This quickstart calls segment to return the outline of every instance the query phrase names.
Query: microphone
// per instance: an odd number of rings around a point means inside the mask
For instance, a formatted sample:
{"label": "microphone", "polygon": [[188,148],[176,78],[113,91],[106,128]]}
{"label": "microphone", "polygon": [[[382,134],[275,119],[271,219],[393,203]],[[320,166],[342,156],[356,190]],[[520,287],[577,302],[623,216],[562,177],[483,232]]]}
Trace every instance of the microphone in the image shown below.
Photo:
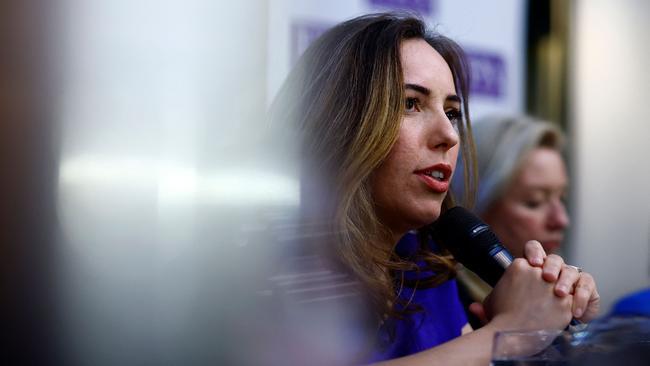
{"label": "microphone", "polygon": [[[492,232],[488,225],[483,222],[475,215],[463,207],[457,206],[448,210],[430,227],[434,241],[448,249],[457,260],[491,286],[494,287],[514,258],[501,243],[497,236]],[[570,325],[575,326],[582,323],[578,320],[572,319]]]}
{"label": "microphone", "polygon": [[432,226],[432,234],[434,241],[448,249],[457,260],[491,286],[494,287],[514,258],[501,243],[497,236],[492,232],[488,225],[484,223],[474,214],[460,206],[456,206],[446,211]]}

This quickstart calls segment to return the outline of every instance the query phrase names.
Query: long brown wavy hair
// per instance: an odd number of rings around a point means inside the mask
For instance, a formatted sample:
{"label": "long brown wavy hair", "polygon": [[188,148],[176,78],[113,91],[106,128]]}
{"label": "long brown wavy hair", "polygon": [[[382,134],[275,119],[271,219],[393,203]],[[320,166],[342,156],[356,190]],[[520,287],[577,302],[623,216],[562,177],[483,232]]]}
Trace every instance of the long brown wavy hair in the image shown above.
{"label": "long brown wavy hair", "polygon": [[[423,38],[445,59],[451,69],[457,94],[461,99],[463,119],[458,125],[463,160],[466,197],[471,197],[476,181],[475,156],[468,111],[469,71],[463,51],[456,43],[445,37],[428,31],[423,21],[410,15],[391,13],[383,13],[358,17],[333,27],[312,43],[298,61],[272,106],[273,120],[282,119],[300,142],[301,174],[301,204],[303,217],[310,220],[320,220],[328,225],[331,234],[329,242],[336,256],[361,282],[376,306],[378,316],[398,315],[405,306],[397,306],[401,288],[406,285],[402,274],[407,270],[423,270],[416,262],[425,263],[424,269],[433,271],[436,275],[411,286],[418,287],[436,286],[455,274],[453,257],[433,253],[423,238],[415,256],[404,260],[395,254],[395,244],[387,229],[377,217],[369,184],[370,175],[387,157],[397,139],[404,108],[405,97],[402,67],[400,63],[400,45],[406,39]],[[453,198],[449,193],[443,203],[443,211],[454,205]]]}

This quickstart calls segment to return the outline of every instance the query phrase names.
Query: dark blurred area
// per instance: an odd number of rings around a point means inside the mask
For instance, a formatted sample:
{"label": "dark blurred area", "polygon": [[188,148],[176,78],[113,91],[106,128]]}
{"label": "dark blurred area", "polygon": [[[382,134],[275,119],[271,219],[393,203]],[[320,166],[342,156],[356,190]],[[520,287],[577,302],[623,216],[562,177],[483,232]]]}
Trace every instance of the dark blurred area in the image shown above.
{"label": "dark blurred area", "polygon": [[565,131],[570,124],[568,107],[568,83],[567,74],[569,51],[569,27],[571,6],[568,2],[559,0],[546,0],[544,1],[529,1],[527,10],[526,63],[526,112],[539,118],[557,123]]}
{"label": "dark blurred area", "polygon": [[53,272],[57,229],[55,202],[58,154],[57,137],[58,130],[53,112],[55,91],[52,44],[49,39],[56,2],[36,1],[2,1],[0,5],[0,226],[0,303],[1,325],[0,358],[4,364],[45,364],[58,360],[60,355],[56,336],[57,328],[54,317],[56,284]]}

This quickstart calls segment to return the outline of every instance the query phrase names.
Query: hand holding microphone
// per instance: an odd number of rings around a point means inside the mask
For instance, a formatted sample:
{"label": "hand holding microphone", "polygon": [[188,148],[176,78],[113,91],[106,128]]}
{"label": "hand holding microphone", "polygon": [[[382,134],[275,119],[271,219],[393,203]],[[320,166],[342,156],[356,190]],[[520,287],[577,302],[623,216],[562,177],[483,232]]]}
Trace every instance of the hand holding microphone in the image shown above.
{"label": "hand holding microphone", "polygon": [[[486,302],[486,312],[492,316],[512,310],[510,305],[530,307],[518,313],[527,313],[529,320],[521,319],[533,326],[536,319],[550,316],[559,321],[565,317],[557,314],[566,314],[587,321],[596,316],[598,311],[599,299],[593,279],[588,273],[579,273],[576,267],[565,265],[561,257],[554,255],[547,256],[539,243],[534,241],[527,243],[525,253],[527,260],[521,259],[514,260],[487,225],[470,212],[460,207],[456,207],[449,210],[438,219],[432,228],[433,237],[440,244],[448,248],[455,258],[495,288],[492,295]],[[569,306],[567,314],[562,310],[564,306]],[[575,286],[575,291],[570,290]],[[515,264],[510,268],[511,263]]]}

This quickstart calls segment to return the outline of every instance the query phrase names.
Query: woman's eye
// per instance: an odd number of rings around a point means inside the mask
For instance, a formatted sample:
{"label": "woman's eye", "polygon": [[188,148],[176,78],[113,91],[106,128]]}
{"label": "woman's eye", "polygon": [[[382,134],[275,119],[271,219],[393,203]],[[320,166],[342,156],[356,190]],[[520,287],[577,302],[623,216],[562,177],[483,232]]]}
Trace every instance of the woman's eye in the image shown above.
{"label": "woman's eye", "polygon": [[461,112],[457,109],[452,109],[445,112],[447,117],[454,126],[455,126],[461,122],[462,116]]}
{"label": "woman's eye", "polygon": [[561,202],[565,205],[567,204],[568,200],[568,194],[565,192],[561,194],[559,198]]}
{"label": "woman's eye", "polygon": [[530,209],[535,209],[541,206],[542,203],[538,201],[525,201],[524,204],[524,206]]}
{"label": "woman's eye", "polygon": [[406,98],[405,103],[405,111],[408,112],[412,112],[419,111],[419,105],[417,98]]}
{"label": "woman's eye", "polygon": [[523,205],[527,208],[532,209],[536,209],[540,208],[545,205],[549,203],[549,198],[545,197],[546,198],[539,197],[537,198],[533,198],[527,199],[523,201]]}

